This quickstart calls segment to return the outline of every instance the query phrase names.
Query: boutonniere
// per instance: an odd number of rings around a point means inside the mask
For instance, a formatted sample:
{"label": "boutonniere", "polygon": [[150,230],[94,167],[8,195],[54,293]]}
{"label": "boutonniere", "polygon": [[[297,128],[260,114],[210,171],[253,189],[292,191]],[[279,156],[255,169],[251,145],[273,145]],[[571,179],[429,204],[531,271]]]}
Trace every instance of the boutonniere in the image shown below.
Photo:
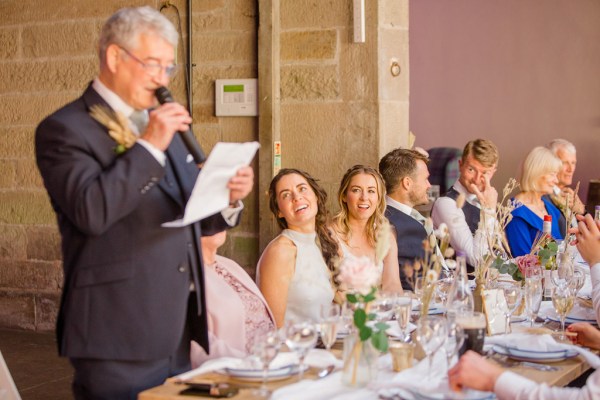
{"label": "boutonniere", "polygon": [[90,110],[90,116],[107,128],[110,136],[117,144],[114,150],[116,154],[120,155],[126,151],[134,145],[137,139],[135,135],[129,127],[129,121],[122,113],[114,111],[106,107],[99,105],[93,105]]}

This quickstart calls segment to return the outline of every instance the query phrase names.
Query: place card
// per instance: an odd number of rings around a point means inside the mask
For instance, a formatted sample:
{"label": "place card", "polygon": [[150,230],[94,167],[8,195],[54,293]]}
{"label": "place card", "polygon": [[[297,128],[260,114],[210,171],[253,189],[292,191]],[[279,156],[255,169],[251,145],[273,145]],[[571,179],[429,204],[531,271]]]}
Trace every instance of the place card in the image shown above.
{"label": "place card", "polygon": [[488,335],[493,335],[503,333],[505,333],[505,316],[508,312],[508,306],[502,289],[491,289],[489,290],[483,290],[482,294],[483,300],[483,311],[486,316],[487,324],[487,331]]}

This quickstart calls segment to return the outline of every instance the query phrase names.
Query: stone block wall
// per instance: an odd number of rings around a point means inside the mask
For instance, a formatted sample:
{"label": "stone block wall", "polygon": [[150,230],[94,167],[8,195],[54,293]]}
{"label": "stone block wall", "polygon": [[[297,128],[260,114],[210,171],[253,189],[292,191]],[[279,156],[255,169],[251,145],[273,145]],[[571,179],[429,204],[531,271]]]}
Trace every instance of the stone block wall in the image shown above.
{"label": "stone block wall", "polygon": [[[52,330],[55,323],[63,277],[61,263],[60,240],[55,217],[35,164],[33,139],[36,126],[46,115],[80,95],[97,73],[96,43],[101,26],[107,17],[121,7],[147,5],[158,9],[166,2],[134,0],[81,0],[70,2],[55,0],[5,0],[0,3],[0,141],[0,327],[36,330]],[[195,65],[193,83],[194,96],[193,103],[194,130],[207,154],[217,141],[241,141],[256,140],[256,118],[214,118],[214,78],[256,78],[256,3],[249,0],[211,0],[192,3],[193,47],[192,54]],[[241,226],[232,231],[222,253],[237,260],[252,273],[258,256],[256,209],[256,195],[250,195]],[[184,44],[187,40],[186,23],[187,7],[185,1],[171,1],[179,10]],[[186,102],[182,73],[173,82],[174,96],[181,102]],[[173,7],[161,10],[177,27],[177,15]],[[179,46],[179,55],[184,62],[183,47]]]}

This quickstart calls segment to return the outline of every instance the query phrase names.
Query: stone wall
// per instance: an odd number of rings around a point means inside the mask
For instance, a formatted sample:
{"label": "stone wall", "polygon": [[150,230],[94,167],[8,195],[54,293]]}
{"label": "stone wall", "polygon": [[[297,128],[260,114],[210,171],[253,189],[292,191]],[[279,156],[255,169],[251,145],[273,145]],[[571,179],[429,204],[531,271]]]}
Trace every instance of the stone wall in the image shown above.
{"label": "stone wall", "polygon": [[[231,231],[227,242],[220,252],[236,260],[252,275],[261,250],[277,232],[264,226],[272,225],[264,193],[272,175],[271,142],[275,138],[283,143],[283,167],[296,167],[308,170],[321,180],[331,197],[335,197],[339,180],[347,168],[358,163],[375,165],[382,154],[399,145],[406,145],[408,134],[408,0],[366,0],[366,43],[352,43],[352,0],[203,0],[192,2],[193,117],[195,133],[207,154],[217,141],[236,142],[256,140],[261,141],[260,160],[254,163],[257,179],[256,188],[246,201],[241,226]],[[148,5],[159,9],[166,1],[79,0],[74,2],[22,0],[5,0],[0,3],[0,187],[0,327],[50,331],[54,326],[62,282],[60,242],[54,215],[35,165],[33,144],[34,130],[43,117],[80,95],[97,73],[95,46],[100,28],[106,18],[120,7]],[[261,77],[259,84],[259,103],[271,98],[268,108],[262,108],[260,117],[216,117],[214,113],[214,80],[222,78],[254,78]],[[277,9],[277,29],[269,31],[268,41],[279,43],[275,60],[265,44],[258,46],[260,16],[272,7]],[[187,44],[187,1],[170,1],[178,8],[183,40]],[[182,73],[170,85],[177,101],[187,102]],[[400,61],[403,71],[399,77],[390,77],[389,66],[392,58]],[[172,6],[161,11],[178,26],[178,15]],[[279,121],[263,132],[263,121],[276,114]],[[277,86],[261,79],[268,74],[276,76]],[[185,54],[181,45],[177,55],[184,62]]]}
{"label": "stone wall", "polygon": [[[23,0],[0,1],[0,143],[0,327],[50,331],[54,326],[62,283],[60,241],[55,218],[35,164],[33,137],[35,128],[44,116],[80,95],[97,73],[96,44],[100,28],[107,17],[121,7],[147,5],[158,9],[163,3],[158,1],[79,0],[74,2]],[[193,85],[194,95],[193,102],[194,130],[207,154],[217,141],[241,141],[256,140],[256,118],[214,118],[214,78],[256,78],[256,3],[248,0],[213,0],[208,1],[193,1],[193,60],[195,64]],[[222,253],[232,256],[252,273],[258,253],[256,211],[256,196],[251,195],[240,227],[232,231]],[[186,24],[187,14],[186,1],[171,1],[179,10],[184,38],[183,44],[187,42]],[[175,99],[186,102],[182,72],[173,82]],[[177,25],[177,15],[173,7],[161,10]],[[184,60],[183,46],[178,55]]]}

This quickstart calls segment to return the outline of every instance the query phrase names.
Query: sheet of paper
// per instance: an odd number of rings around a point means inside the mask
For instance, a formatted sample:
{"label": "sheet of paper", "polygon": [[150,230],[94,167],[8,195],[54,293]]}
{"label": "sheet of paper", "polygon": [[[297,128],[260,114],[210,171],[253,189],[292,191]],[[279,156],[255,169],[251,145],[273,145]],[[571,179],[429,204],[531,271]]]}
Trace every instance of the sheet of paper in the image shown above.
{"label": "sheet of paper", "polygon": [[238,143],[229,143],[219,142],[214,147],[202,168],[186,206],[183,218],[162,224],[163,227],[181,227],[186,226],[223,210],[229,206],[229,190],[227,186],[228,181],[234,176],[240,167],[249,165],[260,145],[256,142]]}

